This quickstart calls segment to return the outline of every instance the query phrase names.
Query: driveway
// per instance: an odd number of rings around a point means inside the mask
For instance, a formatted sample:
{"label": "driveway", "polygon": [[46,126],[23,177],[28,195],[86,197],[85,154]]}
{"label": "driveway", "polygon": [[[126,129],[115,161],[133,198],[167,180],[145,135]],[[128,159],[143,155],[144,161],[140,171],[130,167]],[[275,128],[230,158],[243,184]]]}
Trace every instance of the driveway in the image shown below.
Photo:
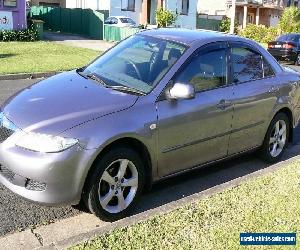
{"label": "driveway", "polygon": [[[245,176],[249,174],[268,167],[267,165],[252,154],[199,170],[164,181],[155,185],[151,191],[143,195],[139,203],[135,213],[139,213],[146,210],[157,207],[193,194],[198,193],[212,187],[222,184],[239,177]],[[20,198],[5,188],[0,183],[0,237],[8,233],[34,226],[50,223],[82,212],[71,207],[66,207],[58,208],[39,206],[26,201]],[[0,104],[9,96],[24,87],[30,85],[37,80],[17,80],[15,81],[0,81]],[[300,153],[300,149],[299,145],[291,145],[284,156],[284,160],[290,158]],[[300,144],[300,127],[297,127],[295,135],[295,144]]]}
{"label": "driveway", "polygon": [[107,42],[102,40],[88,39],[90,38],[80,36],[78,35],[66,34],[58,32],[50,32],[46,31],[48,32],[44,32],[44,40],[52,41],[58,43],[78,47],[96,50],[99,51],[105,51],[112,47],[115,43],[111,42]]}

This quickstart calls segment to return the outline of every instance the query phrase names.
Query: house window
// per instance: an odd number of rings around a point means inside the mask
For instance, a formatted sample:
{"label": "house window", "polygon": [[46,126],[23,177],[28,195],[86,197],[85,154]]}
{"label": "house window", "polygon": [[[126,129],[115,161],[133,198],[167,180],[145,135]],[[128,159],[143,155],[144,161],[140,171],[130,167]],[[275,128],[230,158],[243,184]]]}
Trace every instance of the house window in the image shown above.
{"label": "house window", "polygon": [[121,10],[126,11],[135,11],[135,0],[121,0]]}
{"label": "house window", "polygon": [[3,6],[6,7],[17,7],[17,0],[4,0],[3,2]]}
{"label": "house window", "polygon": [[189,9],[189,0],[182,0],[182,9],[181,14],[184,15],[188,15]]}

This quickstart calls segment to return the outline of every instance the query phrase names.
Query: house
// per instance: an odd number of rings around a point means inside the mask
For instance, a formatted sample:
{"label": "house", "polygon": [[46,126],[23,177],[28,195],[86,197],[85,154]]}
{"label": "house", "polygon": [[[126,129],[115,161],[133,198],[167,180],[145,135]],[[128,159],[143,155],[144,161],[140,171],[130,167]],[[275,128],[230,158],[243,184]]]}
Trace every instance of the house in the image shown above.
{"label": "house", "polygon": [[3,30],[19,30],[26,29],[27,25],[26,12],[26,0],[0,0],[0,31]]}
{"label": "house", "polygon": [[[261,24],[267,26],[275,26],[279,21],[281,15],[285,7],[292,6],[298,6],[298,1],[292,0],[236,0],[235,17],[238,21],[240,28],[245,28],[248,23],[257,24]],[[232,0],[199,0],[197,8],[198,13],[210,15],[221,15],[231,17],[233,12],[232,5]]]}
{"label": "house", "polygon": [[65,0],[30,0],[30,5],[33,6],[39,6],[56,7],[65,7]]}
{"label": "house", "polygon": [[139,24],[156,24],[155,13],[156,9],[162,7],[171,11],[178,14],[178,16],[175,26],[180,27],[194,29],[196,28],[196,20],[197,4],[197,0],[66,0],[66,8],[90,8],[96,10],[109,10],[110,16],[126,16],[130,17],[134,20]]}

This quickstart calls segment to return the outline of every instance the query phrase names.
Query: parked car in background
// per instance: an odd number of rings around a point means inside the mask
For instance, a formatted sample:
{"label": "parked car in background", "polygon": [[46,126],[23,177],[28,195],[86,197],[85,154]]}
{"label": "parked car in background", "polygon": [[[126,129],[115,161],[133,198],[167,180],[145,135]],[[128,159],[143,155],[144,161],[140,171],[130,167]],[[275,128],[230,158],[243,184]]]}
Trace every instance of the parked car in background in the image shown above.
{"label": "parked car in background", "polygon": [[143,31],[121,42],[88,65],[80,69],[62,73],[39,82],[18,93],[3,104],[0,111],[0,182],[15,193],[29,200],[47,205],[78,204],[81,198],[90,211],[103,220],[116,220],[125,216],[133,207],[142,191],[151,187],[152,183],[187,171],[231,158],[243,153],[258,150],[267,162],[276,162],[280,159],[293,135],[293,129],[298,125],[300,114],[300,74],[282,67],[265,49],[255,42],[239,37],[216,32],[186,30],[169,28]]}
{"label": "parked car in background", "polygon": [[132,19],[128,17],[124,16],[111,16],[105,20],[104,24],[109,25],[111,25],[119,27],[137,27],[137,26],[136,22]]}
{"label": "parked car in background", "polygon": [[300,34],[298,33],[292,33],[290,34],[285,34],[280,36],[274,41],[268,43],[268,51],[279,61],[288,61],[293,63],[297,65],[300,65]]}

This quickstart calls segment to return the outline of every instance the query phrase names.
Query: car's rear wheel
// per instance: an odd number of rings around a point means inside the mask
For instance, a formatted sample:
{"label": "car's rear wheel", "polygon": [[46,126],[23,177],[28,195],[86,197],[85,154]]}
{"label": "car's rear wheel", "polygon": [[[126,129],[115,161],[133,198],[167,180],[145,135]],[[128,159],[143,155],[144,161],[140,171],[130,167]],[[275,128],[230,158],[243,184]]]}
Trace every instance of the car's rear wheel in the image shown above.
{"label": "car's rear wheel", "polygon": [[122,218],[129,214],[140,194],[143,188],[144,182],[144,167],[138,154],[134,150],[127,148],[118,148],[110,151],[102,157],[96,164],[95,169],[89,178],[86,190],[85,189],[83,198],[89,210],[99,218],[106,221],[114,221]]}
{"label": "car's rear wheel", "polygon": [[290,131],[290,122],[287,116],[283,113],[278,113],[273,119],[269,127],[266,135],[264,141],[261,151],[261,155],[264,160],[270,163],[273,163],[279,161],[283,154],[288,144],[288,142]]}

